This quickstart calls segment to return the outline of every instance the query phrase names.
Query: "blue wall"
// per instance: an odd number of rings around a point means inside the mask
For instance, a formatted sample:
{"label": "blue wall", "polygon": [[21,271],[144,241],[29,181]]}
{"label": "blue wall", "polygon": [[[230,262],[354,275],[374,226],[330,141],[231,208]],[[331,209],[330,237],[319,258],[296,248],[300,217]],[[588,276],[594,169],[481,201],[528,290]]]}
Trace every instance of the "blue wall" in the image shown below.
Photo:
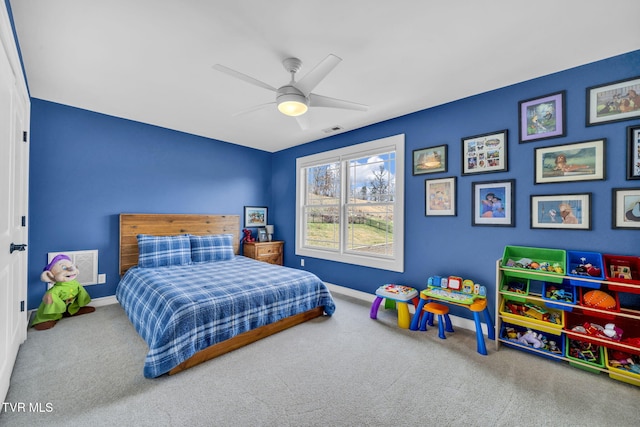
{"label": "blue wall", "polygon": [[[611,225],[611,189],[617,187],[640,187],[640,181],[626,181],[626,127],[640,123],[636,120],[589,127],[585,126],[586,88],[640,75],[640,50],[627,54],[475,96],[279,152],[274,154],[272,186],[279,190],[272,195],[272,217],[281,238],[287,241],[285,256],[286,265],[300,268],[300,257],[295,256],[294,234],[295,214],[295,158],[302,156],[402,133],[406,134],[405,253],[405,273],[397,273],[305,257],[305,269],[316,273],[325,281],[371,293],[381,284],[391,282],[423,287],[429,275],[458,275],[486,285],[491,296],[495,291],[495,261],[501,258],[505,245],[514,245],[640,255],[640,232],[633,230],[612,230]],[[597,181],[534,185],[534,148],[598,139],[606,138],[606,181]],[[592,231],[530,229],[530,194],[571,194],[592,192]],[[518,135],[518,102],[566,89],[567,137],[519,144]],[[470,214],[472,182],[516,179],[515,227],[472,227]],[[461,138],[496,131],[508,129],[508,143],[509,171],[468,176],[461,176]],[[458,176],[458,215],[454,217],[424,217],[425,179]],[[412,150],[443,144],[448,144],[448,173],[411,176]]]}
{"label": "blue wall", "polygon": [[99,272],[107,274],[107,284],[86,287],[93,298],[113,295],[118,281],[118,213],[176,213],[237,214],[242,217],[244,205],[270,205],[271,154],[261,151],[130,121],[32,98],[29,200],[29,234],[28,305],[30,309],[38,306],[47,286],[38,278],[46,263],[48,252],[93,249],[99,249]]}
{"label": "blue wall", "polygon": [[[32,99],[30,173],[29,308],[36,308],[46,287],[38,279],[49,251],[92,249],[100,250],[100,273],[107,273],[107,284],[87,287],[93,298],[113,295],[118,281],[118,214],[124,212],[193,213],[229,213],[242,215],[244,205],[269,205],[269,222],[275,225],[277,238],[285,241],[285,265],[300,268],[300,258],[294,254],[295,196],[295,161],[297,157],[402,133],[406,135],[405,273],[396,273],[305,257],[305,268],[328,282],[371,293],[382,283],[395,282],[422,287],[428,276],[456,274],[485,284],[493,295],[496,263],[506,244],[638,255],[640,251],[640,231],[611,229],[611,189],[615,187],[640,187],[640,181],[625,181],[626,127],[640,123],[636,120],[585,127],[586,87],[637,76],[640,70],[640,50],[631,53],[482,94],[272,154],[40,100]],[[534,185],[534,148],[606,138],[606,180],[598,181]],[[592,192],[592,231],[529,229],[529,195],[534,194],[556,194]],[[518,102],[566,89],[567,137],[518,144]],[[471,182],[516,179],[515,227],[471,227]],[[509,171],[461,177],[461,138],[504,129],[509,131]],[[458,215],[454,217],[424,217],[424,179],[458,176]],[[447,143],[449,154],[448,173],[411,176],[412,150]]]}

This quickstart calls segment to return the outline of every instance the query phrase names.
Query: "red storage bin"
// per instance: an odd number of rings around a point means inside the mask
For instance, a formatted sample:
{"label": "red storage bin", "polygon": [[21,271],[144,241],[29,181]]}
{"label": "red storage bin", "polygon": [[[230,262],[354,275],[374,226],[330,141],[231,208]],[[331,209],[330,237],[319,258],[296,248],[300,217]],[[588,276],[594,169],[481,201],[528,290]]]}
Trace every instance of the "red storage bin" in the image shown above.
{"label": "red storage bin", "polygon": [[[637,337],[640,337],[640,320],[624,317],[618,317],[613,320],[608,320],[585,314],[578,313],[574,310],[573,312],[565,312],[565,322],[564,331],[566,335],[572,339],[585,341],[626,352],[640,355],[640,342]],[[615,327],[622,331],[621,337],[611,338],[598,331],[605,328],[608,323],[613,323]],[[582,327],[582,330],[573,330],[577,327]]]}
{"label": "red storage bin", "polygon": [[[621,292],[636,293],[640,293],[640,257],[605,254],[603,258],[605,266],[605,276],[607,281],[624,284],[619,286],[612,284],[609,285],[609,289]],[[633,285],[635,286],[623,286],[623,285]]]}
{"label": "red storage bin", "polygon": [[[609,311],[615,313],[620,311],[620,303],[618,293],[614,291],[602,289],[597,290],[579,287],[578,298],[577,302],[579,306]],[[605,313],[593,312],[589,312],[588,314],[596,317],[607,318],[613,318]]]}

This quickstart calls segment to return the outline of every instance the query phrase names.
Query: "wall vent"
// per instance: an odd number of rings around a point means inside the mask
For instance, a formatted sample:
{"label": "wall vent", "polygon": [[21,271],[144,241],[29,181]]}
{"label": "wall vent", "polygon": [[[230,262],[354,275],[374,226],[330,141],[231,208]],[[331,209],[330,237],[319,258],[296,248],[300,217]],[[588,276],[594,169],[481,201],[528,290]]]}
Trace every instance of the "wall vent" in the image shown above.
{"label": "wall vent", "polygon": [[48,253],[48,264],[56,256],[60,254],[64,254],[70,257],[72,261],[77,267],[79,270],[79,274],[76,279],[82,286],[90,285],[94,285],[98,283],[98,250],[85,250],[83,251],[75,251],[53,252]]}

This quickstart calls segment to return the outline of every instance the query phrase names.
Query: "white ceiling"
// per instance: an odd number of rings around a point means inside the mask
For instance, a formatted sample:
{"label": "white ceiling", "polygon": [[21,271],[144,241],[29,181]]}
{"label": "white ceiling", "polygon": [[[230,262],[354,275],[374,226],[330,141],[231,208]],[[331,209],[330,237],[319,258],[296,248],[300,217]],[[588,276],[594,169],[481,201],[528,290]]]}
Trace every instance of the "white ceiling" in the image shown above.
{"label": "white ceiling", "polygon": [[[346,131],[512,84],[631,51],[640,49],[640,1],[636,0],[490,0],[429,1],[409,0],[108,0],[10,0],[31,97],[273,152],[328,136],[322,130],[338,125]],[[367,112],[312,107],[308,113],[309,130],[301,130],[295,119],[281,115],[274,106],[238,116],[232,115],[252,106],[275,101],[274,93],[231,77],[212,68],[219,63],[279,88],[290,80],[281,62],[292,55],[304,61],[299,78],[332,52],[343,60],[312,92],[369,105]]]}

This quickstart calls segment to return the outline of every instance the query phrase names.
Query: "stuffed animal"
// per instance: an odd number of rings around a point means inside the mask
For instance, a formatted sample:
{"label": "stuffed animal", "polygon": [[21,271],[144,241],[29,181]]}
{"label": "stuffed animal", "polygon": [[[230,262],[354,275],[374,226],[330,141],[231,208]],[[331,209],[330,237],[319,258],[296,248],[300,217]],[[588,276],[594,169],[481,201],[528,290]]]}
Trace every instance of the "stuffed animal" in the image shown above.
{"label": "stuffed animal", "polygon": [[255,238],[252,235],[252,234],[251,230],[247,229],[243,229],[244,236],[242,240],[242,243],[246,243],[255,242]]}
{"label": "stuffed animal", "polygon": [[47,290],[32,322],[32,327],[37,330],[44,330],[52,328],[63,317],[85,314],[95,311],[95,307],[87,306],[91,300],[89,295],[76,279],[79,271],[73,264],[67,255],[62,254],[57,256],[45,267],[40,279],[45,282],[54,284],[52,288]]}
{"label": "stuffed animal", "polygon": [[528,331],[524,334],[520,335],[518,339],[519,342],[527,345],[531,345],[535,348],[539,348],[542,347],[542,342],[538,337],[538,335],[534,332],[530,330],[526,330]]}

